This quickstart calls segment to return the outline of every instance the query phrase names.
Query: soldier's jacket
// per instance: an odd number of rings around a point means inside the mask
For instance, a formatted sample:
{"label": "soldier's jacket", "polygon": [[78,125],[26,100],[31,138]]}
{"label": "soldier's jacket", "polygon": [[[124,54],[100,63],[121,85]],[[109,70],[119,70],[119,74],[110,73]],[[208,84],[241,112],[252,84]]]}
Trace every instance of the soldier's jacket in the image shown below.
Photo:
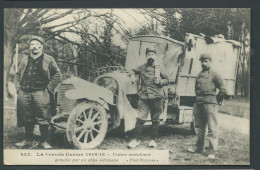
{"label": "soldier's jacket", "polygon": [[[53,93],[54,90],[61,81],[61,78],[62,76],[59,68],[53,57],[50,56],[44,53],[43,54],[43,60],[42,64],[43,70],[43,74],[49,82],[46,88],[47,88],[49,92]],[[28,60],[29,56],[27,56],[22,59],[22,60],[18,71],[15,76],[15,83],[16,89],[18,92],[20,88],[20,84],[24,74],[26,68],[28,63]]]}
{"label": "soldier's jacket", "polygon": [[149,66],[146,64],[144,64],[135,69],[131,70],[136,74],[139,74],[139,77],[141,81],[140,87],[138,91],[138,95],[140,99],[148,99],[163,98],[164,96],[163,89],[162,87],[168,84],[168,76],[165,74],[163,69],[160,69],[160,78],[161,76],[160,84],[158,85],[154,84],[155,74],[155,66]]}
{"label": "soldier's jacket", "polygon": [[219,89],[219,93],[223,94],[221,95],[227,95],[226,90],[224,85],[224,81],[221,77],[221,76],[211,69],[205,71],[201,71],[197,77],[196,82],[195,88],[196,96],[196,102],[201,103],[217,104],[216,97],[217,93],[217,89]]}

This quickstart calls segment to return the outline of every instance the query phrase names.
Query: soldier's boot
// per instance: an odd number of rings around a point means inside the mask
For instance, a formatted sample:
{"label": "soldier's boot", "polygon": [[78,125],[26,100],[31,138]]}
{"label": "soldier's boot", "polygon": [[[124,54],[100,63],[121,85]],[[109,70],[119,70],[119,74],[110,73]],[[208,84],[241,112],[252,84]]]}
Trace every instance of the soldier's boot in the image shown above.
{"label": "soldier's boot", "polygon": [[132,139],[129,143],[128,146],[129,148],[133,148],[137,147],[140,143],[140,140],[136,139]]}
{"label": "soldier's boot", "polygon": [[192,147],[187,149],[188,152],[193,153],[204,153],[204,148],[206,136],[206,132],[199,129],[198,130],[198,138],[196,144],[196,148],[192,148]]}
{"label": "soldier's boot", "polygon": [[187,149],[188,152],[193,153],[203,153],[204,151],[200,149],[191,147]]}
{"label": "soldier's boot", "polygon": [[143,125],[145,122],[144,120],[138,119],[137,120],[135,127],[134,139],[132,139],[128,145],[129,148],[133,148],[137,147],[140,143],[141,134],[143,129]]}
{"label": "soldier's boot", "polygon": [[156,148],[157,147],[157,143],[156,142],[158,138],[159,125],[159,121],[155,121],[153,122],[152,123],[152,128],[151,135],[151,139],[148,145],[148,146],[152,148]]}
{"label": "soldier's boot", "polygon": [[16,147],[23,147],[31,145],[31,141],[33,140],[33,135],[34,125],[25,125],[25,139],[20,142],[16,143],[15,144]]}
{"label": "soldier's boot", "polygon": [[206,154],[209,159],[215,159],[216,156],[215,156],[217,152],[217,148],[215,147],[216,148],[212,147],[211,143],[208,148],[207,147],[207,151]]}
{"label": "soldier's boot", "polygon": [[157,144],[155,140],[151,139],[148,146],[151,148],[156,148],[157,146]]}
{"label": "soldier's boot", "polygon": [[52,148],[48,142],[47,140],[49,135],[49,125],[40,125],[41,138],[39,144],[40,147],[46,149],[50,149]]}

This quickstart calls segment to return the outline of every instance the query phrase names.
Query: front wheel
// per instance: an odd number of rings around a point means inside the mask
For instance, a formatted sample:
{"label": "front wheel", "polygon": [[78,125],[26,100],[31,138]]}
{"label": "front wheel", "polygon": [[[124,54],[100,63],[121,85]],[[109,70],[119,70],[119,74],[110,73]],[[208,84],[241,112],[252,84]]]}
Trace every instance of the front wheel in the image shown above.
{"label": "front wheel", "polygon": [[101,144],[107,132],[108,126],[108,121],[107,114],[105,110],[99,103],[95,102],[83,102],[79,104],[72,110],[67,122],[66,136],[69,143],[73,144],[76,148],[83,149],[89,149],[94,148]]}

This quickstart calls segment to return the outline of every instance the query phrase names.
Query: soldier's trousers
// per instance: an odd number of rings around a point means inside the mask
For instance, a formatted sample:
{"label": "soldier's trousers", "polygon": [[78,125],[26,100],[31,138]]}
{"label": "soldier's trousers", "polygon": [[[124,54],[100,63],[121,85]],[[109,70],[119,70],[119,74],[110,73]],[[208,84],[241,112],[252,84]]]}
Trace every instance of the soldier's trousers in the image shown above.
{"label": "soldier's trousers", "polygon": [[147,120],[150,111],[151,114],[152,126],[151,137],[152,139],[156,139],[158,136],[158,132],[159,124],[160,122],[159,117],[162,111],[163,99],[161,98],[157,98],[153,99],[146,99],[148,100],[139,99],[138,104],[138,115],[135,130],[135,138],[140,139],[143,127],[143,123],[144,125],[146,118]]}
{"label": "soldier's trousers", "polygon": [[21,90],[19,90],[17,101],[17,108],[19,111],[21,115],[20,116],[22,120],[25,127],[26,132],[26,136],[31,136],[31,134],[33,130],[34,124],[38,123],[40,125],[40,129],[42,137],[45,138],[47,137],[48,129],[51,116],[50,109],[50,95],[47,90],[46,88],[45,90],[43,90],[32,92],[28,92]]}
{"label": "soldier's trousers", "polygon": [[209,144],[209,148],[213,150],[217,150],[218,144],[218,127],[217,116],[218,112],[217,109],[217,105],[215,104],[195,103],[193,113],[194,111],[195,123],[195,128],[197,129],[198,133],[198,137],[196,145],[197,146],[197,150],[202,151],[204,148],[206,137],[206,130],[208,127],[208,134]]}

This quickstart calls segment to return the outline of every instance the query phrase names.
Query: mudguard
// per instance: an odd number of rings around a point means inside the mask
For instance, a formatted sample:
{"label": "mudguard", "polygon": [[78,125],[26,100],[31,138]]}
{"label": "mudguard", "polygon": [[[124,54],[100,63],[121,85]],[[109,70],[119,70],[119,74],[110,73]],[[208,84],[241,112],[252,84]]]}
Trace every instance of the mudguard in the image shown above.
{"label": "mudguard", "polygon": [[85,80],[75,77],[72,76],[71,78],[66,80],[68,84],[68,82],[72,84],[74,84],[73,85],[75,89],[72,89],[65,92],[65,96],[70,99],[75,100],[79,99],[83,99],[85,98],[92,101],[95,101],[101,104],[105,109],[109,110],[108,103],[111,105],[114,105],[113,100],[113,92],[105,88],[99,86],[95,84]]}
{"label": "mudguard", "polygon": [[113,72],[104,74],[96,78],[94,82],[95,83],[101,78],[105,77],[109,77],[115,79],[117,82],[119,86],[119,93],[117,97],[117,101],[118,101],[117,105],[118,113],[116,112],[115,118],[115,122],[117,122],[116,126],[120,125],[120,119],[124,119],[124,128],[125,132],[131,130],[135,128],[137,114],[137,109],[135,109],[133,108],[128,100],[126,95],[129,94],[137,94],[137,86],[136,84],[132,84],[130,79],[127,75],[126,73],[122,73],[115,71]]}

